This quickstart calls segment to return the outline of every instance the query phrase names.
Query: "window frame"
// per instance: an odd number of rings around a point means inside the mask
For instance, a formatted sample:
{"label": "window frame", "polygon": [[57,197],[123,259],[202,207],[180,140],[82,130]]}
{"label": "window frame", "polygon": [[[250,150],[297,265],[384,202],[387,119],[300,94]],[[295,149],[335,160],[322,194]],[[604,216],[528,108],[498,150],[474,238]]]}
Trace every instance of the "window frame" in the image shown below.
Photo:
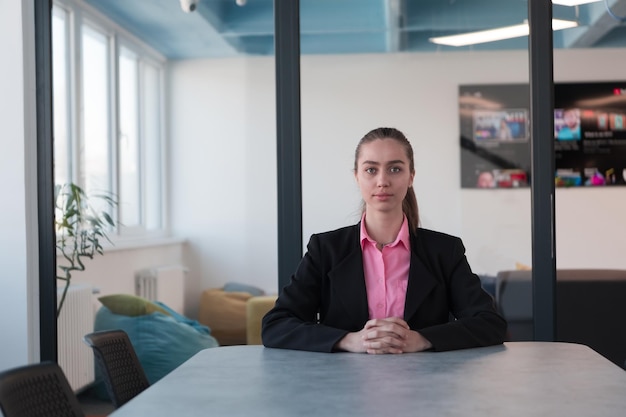
{"label": "window frame", "polygon": [[[62,10],[67,18],[65,40],[67,58],[65,79],[68,98],[67,108],[68,138],[67,151],[69,180],[83,187],[82,180],[80,146],[84,138],[84,131],[82,110],[83,86],[83,67],[82,56],[83,24],[107,38],[107,62],[106,75],[109,83],[108,100],[108,175],[112,195],[119,195],[120,187],[120,152],[118,146],[120,135],[119,59],[123,47],[135,55],[137,66],[136,82],[137,88],[137,101],[138,180],[139,194],[138,199],[139,221],[137,225],[127,226],[120,224],[122,200],[112,215],[117,225],[109,235],[113,243],[127,245],[133,242],[148,239],[169,237],[170,233],[169,214],[167,208],[167,165],[166,160],[167,126],[165,116],[167,60],[152,48],[84,2],[77,0],[53,0],[53,14],[57,7]],[[157,90],[151,92],[158,100],[153,130],[157,132],[158,147],[158,155],[152,163],[157,165],[158,179],[151,178],[157,185],[159,207],[155,207],[151,218],[161,227],[149,229],[146,221],[150,207],[147,203],[146,173],[145,169],[148,156],[144,153],[146,140],[144,129],[148,111],[155,109],[145,105],[146,89],[144,74],[147,65],[156,71],[156,82]]]}

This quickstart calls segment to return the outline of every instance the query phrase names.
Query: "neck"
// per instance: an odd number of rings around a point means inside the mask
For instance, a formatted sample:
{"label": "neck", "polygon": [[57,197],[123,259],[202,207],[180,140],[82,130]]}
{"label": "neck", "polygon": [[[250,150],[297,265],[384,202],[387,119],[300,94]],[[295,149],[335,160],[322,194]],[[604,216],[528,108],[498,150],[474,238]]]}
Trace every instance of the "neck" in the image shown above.
{"label": "neck", "polygon": [[394,213],[374,212],[366,211],[365,226],[369,236],[382,246],[392,243],[396,238],[399,232],[403,222],[404,216],[402,212],[398,213]]}

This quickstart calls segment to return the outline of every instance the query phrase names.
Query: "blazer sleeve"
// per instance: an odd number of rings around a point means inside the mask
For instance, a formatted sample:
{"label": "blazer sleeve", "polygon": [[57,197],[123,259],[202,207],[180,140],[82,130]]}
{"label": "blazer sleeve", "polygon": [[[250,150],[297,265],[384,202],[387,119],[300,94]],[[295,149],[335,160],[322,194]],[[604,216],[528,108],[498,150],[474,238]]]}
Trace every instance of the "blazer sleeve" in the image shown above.
{"label": "blazer sleeve", "polygon": [[435,351],[443,351],[502,344],[505,338],[507,325],[505,320],[496,310],[494,300],[482,287],[478,276],[472,272],[465,255],[465,248],[460,238],[453,238],[451,248],[448,244],[448,250],[439,253],[432,267],[436,270],[436,274],[443,279],[446,287],[449,311],[453,318],[446,323],[438,324],[420,329],[419,332],[431,342]]}
{"label": "blazer sleeve", "polygon": [[348,333],[348,331],[318,323],[318,316],[322,300],[323,284],[325,273],[322,268],[322,259],[319,237],[313,234],[307,246],[307,250],[289,284],[283,288],[273,308],[262,319],[262,343],[267,347],[326,352],[331,352],[336,343]]}

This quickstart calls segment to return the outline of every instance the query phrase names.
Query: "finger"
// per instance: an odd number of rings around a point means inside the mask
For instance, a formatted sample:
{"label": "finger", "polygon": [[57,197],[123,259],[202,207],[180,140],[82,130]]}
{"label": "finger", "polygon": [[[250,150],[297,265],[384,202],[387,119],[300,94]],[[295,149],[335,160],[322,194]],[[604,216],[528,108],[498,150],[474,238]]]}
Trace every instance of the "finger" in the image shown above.
{"label": "finger", "polygon": [[368,321],[367,321],[364,327],[364,329],[369,329],[382,326],[386,324],[388,322],[384,319],[373,319]]}
{"label": "finger", "polygon": [[364,346],[368,349],[396,349],[403,350],[406,345],[404,341],[400,340],[395,337],[390,337],[389,336],[381,338],[364,342]]}
{"label": "finger", "polygon": [[369,340],[376,339],[380,337],[382,337],[380,332],[377,330],[373,330],[365,333],[364,338],[365,340]]}
{"label": "finger", "polygon": [[401,339],[403,339],[403,337],[395,332],[381,329],[376,329],[365,333],[364,338],[366,340],[370,340],[381,339],[387,337],[391,337]]}
{"label": "finger", "polygon": [[365,333],[364,339],[370,339],[381,338],[387,336],[392,336],[403,340],[407,338],[407,329],[404,328],[395,324],[388,324],[378,327]]}
{"label": "finger", "polygon": [[374,319],[370,320],[365,324],[364,329],[367,330],[375,328],[379,328],[390,329],[389,325],[394,325],[399,327],[405,330],[410,330],[410,328],[406,322],[402,319],[395,317],[389,317],[391,318],[379,319]]}
{"label": "finger", "polygon": [[388,336],[378,340],[382,343],[382,347],[401,349],[402,349],[406,346],[406,342],[405,341],[394,336],[395,337],[393,337]]}
{"label": "finger", "polygon": [[366,333],[363,338],[364,341],[373,341],[381,339],[386,336],[388,336],[388,333],[377,331],[371,331],[367,333]]}
{"label": "finger", "polygon": [[387,322],[394,323],[406,329],[408,329],[410,328],[407,322],[404,320],[400,318],[396,317],[390,317],[385,319],[383,319]]}
{"label": "finger", "polygon": [[383,348],[383,346],[381,342],[377,341],[372,341],[374,342],[368,342],[364,343],[365,348],[368,349],[378,350]]}

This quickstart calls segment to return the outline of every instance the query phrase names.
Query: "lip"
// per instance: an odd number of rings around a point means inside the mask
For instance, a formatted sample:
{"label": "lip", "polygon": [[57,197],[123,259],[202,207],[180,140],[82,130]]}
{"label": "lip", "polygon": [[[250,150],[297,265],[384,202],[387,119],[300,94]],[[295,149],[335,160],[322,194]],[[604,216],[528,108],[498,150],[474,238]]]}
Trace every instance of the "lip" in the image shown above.
{"label": "lip", "polygon": [[376,193],[378,194],[374,194],[374,198],[381,200],[386,200],[393,196],[393,194],[385,193]]}

